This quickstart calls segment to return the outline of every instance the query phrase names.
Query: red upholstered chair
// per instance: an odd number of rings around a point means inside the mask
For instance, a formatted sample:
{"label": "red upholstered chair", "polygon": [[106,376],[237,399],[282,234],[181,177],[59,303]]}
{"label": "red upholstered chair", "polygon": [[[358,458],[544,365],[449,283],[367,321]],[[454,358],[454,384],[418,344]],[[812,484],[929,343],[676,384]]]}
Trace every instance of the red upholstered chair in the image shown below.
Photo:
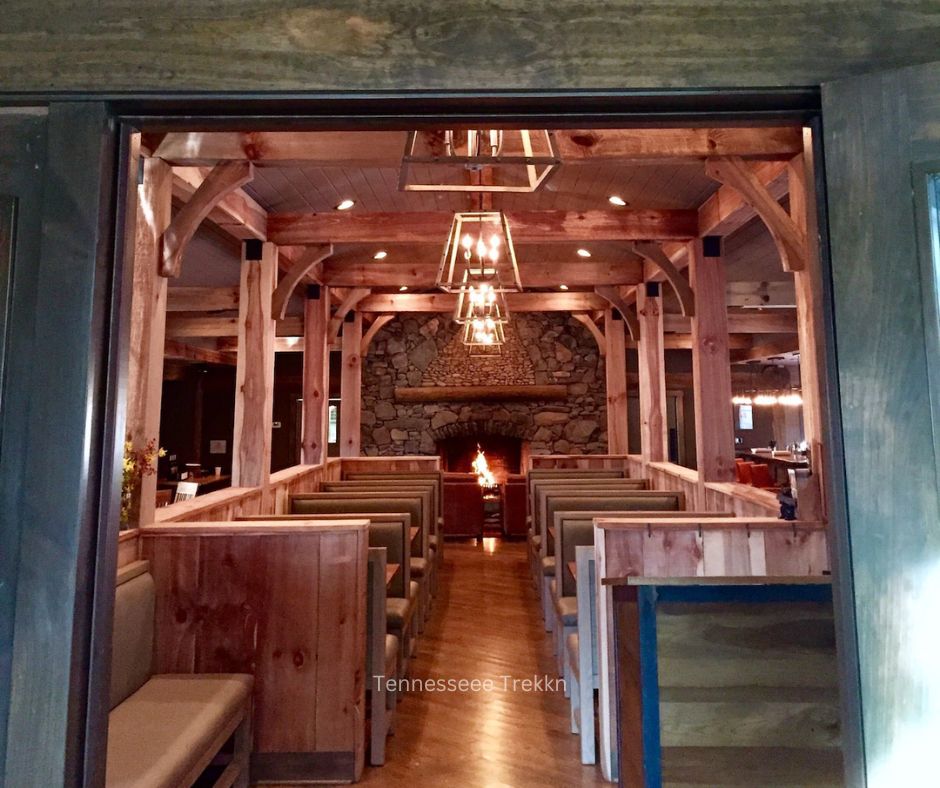
{"label": "red upholstered chair", "polygon": [[751,485],[753,484],[752,475],[752,469],[753,463],[745,461],[736,462],[736,468],[738,481],[743,484]]}
{"label": "red upholstered chair", "polygon": [[750,469],[753,487],[754,486],[764,489],[780,489],[770,472],[769,466],[765,464],[760,464],[754,463]]}

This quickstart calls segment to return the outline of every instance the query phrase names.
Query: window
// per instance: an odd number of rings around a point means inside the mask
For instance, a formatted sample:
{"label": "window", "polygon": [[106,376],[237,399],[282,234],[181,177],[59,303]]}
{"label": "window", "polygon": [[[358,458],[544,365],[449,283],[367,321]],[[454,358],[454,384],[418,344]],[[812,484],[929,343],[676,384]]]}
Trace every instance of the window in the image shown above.
{"label": "window", "polygon": [[929,389],[932,410],[934,442],[937,456],[940,457],[940,162],[933,162],[928,165],[915,167],[914,175],[915,197],[917,201],[918,241],[922,272],[922,283]]}
{"label": "window", "polygon": [[752,405],[743,404],[739,406],[739,429],[744,430],[753,430],[753,414]]}
{"label": "window", "polygon": [[328,407],[328,444],[336,444],[338,440],[338,405],[331,402]]}

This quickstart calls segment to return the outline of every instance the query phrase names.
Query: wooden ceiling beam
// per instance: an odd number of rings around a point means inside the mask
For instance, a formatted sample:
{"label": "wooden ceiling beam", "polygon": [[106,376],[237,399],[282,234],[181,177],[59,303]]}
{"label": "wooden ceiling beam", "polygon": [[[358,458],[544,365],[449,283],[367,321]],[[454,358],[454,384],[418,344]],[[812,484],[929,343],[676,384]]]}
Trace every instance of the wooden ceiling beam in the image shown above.
{"label": "wooden ceiling beam", "polygon": [[[797,330],[796,310],[780,309],[762,311],[756,310],[747,310],[739,312],[728,311],[728,329],[731,334],[739,333],[748,334],[795,334]],[[687,334],[691,332],[691,321],[683,316],[675,314],[665,314],[664,319],[664,331],[681,334]]]}
{"label": "wooden ceiling beam", "polygon": [[375,316],[367,331],[364,333],[360,347],[360,355],[364,357],[367,353],[369,347],[376,334],[387,324],[395,318],[395,315],[389,314],[381,314]]}
{"label": "wooden ceiling beam", "polygon": [[[244,160],[259,164],[280,165],[371,167],[398,167],[404,152],[406,132],[195,132],[166,134],[158,142],[153,154],[175,165],[213,165],[221,161]],[[788,159],[803,151],[800,127],[786,127],[564,130],[555,132],[558,154],[566,164],[613,160],[632,162],[655,162],[679,159],[701,160],[713,156],[737,156],[755,159]],[[522,154],[510,148],[503,152],[509,155]],[[507,135],[507,142],[512,145],[512,137]]]}
{"label": "wooden ceiling beam", "polygon": [[695,313],[695,296],[688,281],[674,265],[659,243],[652,242],[640,242],[633,245],[634,252],[653,265],[670,284],[679,302],[682,314],[687,317],[692,317]]}
{"label": "wooden ceiling beam", "polygon": [[[335,314],[330,320],[328,326],[328,336],[332,342],[339,334],[340,325],[349,313],[356,309],[359,304],[370,295],[371,291],[369,288],[353,288],[344,298],[337,309]],[[368,311],[381,311],[379,310],[365,310]]]}
{"label": "wooden ceiling beam", "polygon": [[169,339],[165,341],[164,358],[173,360],[234,366],[236,362],[236,356],[215,350],[197,347]]}
{"label": "wooden ceiling beam", "polygon": [[[404,285],[413,288],[435,288],[440,264],[436,261],[421,262],[349,261],[332,259],[325,262],[322,269],[322,282],[330,286],[357,287],[398,287]],[[598,284],[619,285],[632,285],[642,281],[643,267],[640,262],[601,262],[576,260],[561,262],[519,262],[520,277],[525,287],[534,288],[556,287],[561,283],[574,287],[593,287]]]}
{"label": "wooden ceiling beam", "polygon": [[322,283],[322,273],[323,263],[333,252],[332,244],[306,247],[281,278],[272,297],[272,315],[277,319],[283,318],[294,290],[301,281],[307,281],[313,283]]}
{"label": "wooden ceiling beam", "polygon": [[759,344],[754,344],[748,348],[736,349],[732,347],[731,358],[732,364],[755,362],[765,362],[777,357],[799,353],[799,345],[798,336],[794,335],[793,337]]}
{"label": "wooden ceiling beam", "polygon": [[[171,314],[167,316],[166,336],[174,339],[204,337],[206,338],[238,336],[238,317],[220,317],[211,315]],[[276,328],[276,336],[303,336],[303,321],[301,317],[288,317],[277,321]]]}
{"label": "wooden ceiling beam", "polygon": [[[625,209],[617,211],[528,211],[507,213],[514,243],[533,243],[611,240],[671,240],[690,239],[697,236],[699,227],[697,210],[638,210]],[[281,246],[304,245],[318,243],[402,243],[443,242],[452,226],[453,212],[410,212],[273,214],[269,215],[267,232],[268,240]]]}
{"label": "wooden ceiling beam", "polygon": [[[510,313],[515,312],[557,311],[574,312],[583,312],[606,308],[607,301],[594,293],[570,292],[544,293],[533,292],[507,293],[507,300]],[[414,294],[406,293],[395,293],[391,294],[373,294],[360,301],[359,311],[388,313],[401,312],[431,312],[444,313],[453,312],[456,306],[456,295],[443,293]]]}
{"label": "wooden ceiling beam", "polygon": [[220,163],[210,171],[191,197],[175,215],[163,235],[160,274],[165,277],[174,278],[179,276],[186,246],[193,236],[201,223],[226,196],[252,180],[253,176],[253,165],[248,162],[233,162]]}
{"label": "wooden ceiling beam", "polygon": [[171,287],[167,289],[167,312],[205,312],[238,310],[240,290],[238,286],[214,288],[208,287]]}
{"label": "wooden ceiling beam", "polygon": [[805,234],[743,159],[734,156],[706,160],[705,171],[708,176],[739,193],[743,200],[760,216],[772,237],[779,253],[784,270],[789,272],[804,270],[807,256],[807,240]]}
{"label": "wooden ceiling beam", "polygon": [[633,308],[624,300],[619,288],[608,285],[602,285],[595,288],[595,292],[603,298],[613,307],[618,310],[627,327],[630,338],[634,342],[639,341],[640,335],[640,330],[639,321]]}
{"label": "wooden ceiling beam", "polygon": [[[267,212],[242,189],[237,189],[225,195],[212,209],[206,218],[225,233],[239,240],[245,240],[251,238],[266,240]],[[196,167],[174,167],[172,171],[173,177],[173,198],[183,203],[188,202],[204,181],[210,170],[206,168]]]}
{"label": "wooden ceiling beam", "polygon": [[603,358],[606,354],[606,339],[605,335],[589,313],[575,312],[570,315],[587,328],[594,338],[597,344],[599,355]]}

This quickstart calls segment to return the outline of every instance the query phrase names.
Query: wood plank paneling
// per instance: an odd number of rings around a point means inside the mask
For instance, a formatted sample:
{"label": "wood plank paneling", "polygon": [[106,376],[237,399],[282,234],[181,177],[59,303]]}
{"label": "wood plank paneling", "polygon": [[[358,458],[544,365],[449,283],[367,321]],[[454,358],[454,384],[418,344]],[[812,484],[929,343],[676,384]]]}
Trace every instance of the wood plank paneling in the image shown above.
{"label": "wood plank paneling", "polygon": [[355,779],[361,773],[364,749],[365,689],[365,591],[368,526],[365,520],[315,524],[262,522],[162,525],[141,529],[143,555],[148,559],[156,586],[156,672],[249,672],[254,674],[254,753],[263,760],[266,775],[289,773],[302,753],[310,767],[336,762],[338,753],[347,754],[355,769],[348,773],[330,775],[335,779]]}

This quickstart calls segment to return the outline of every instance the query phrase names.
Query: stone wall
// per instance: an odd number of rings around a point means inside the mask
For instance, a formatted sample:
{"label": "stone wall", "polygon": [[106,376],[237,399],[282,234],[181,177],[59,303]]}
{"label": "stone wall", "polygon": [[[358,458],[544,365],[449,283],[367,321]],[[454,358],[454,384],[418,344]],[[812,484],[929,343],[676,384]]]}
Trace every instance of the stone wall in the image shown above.
{"label": "stone wall", "polygon": [[[400,316],[386,325],[376,336],[363,363],[362,452],[367,455],[436,454],[436,441],[457,435],[482,434],[512,435],[530,443],[531,453],[604,453],[607,447],[605,369],[594,339],[584,327],[564,313],[513,314],[507,333],[507,342],[500,356],[483,358],[470,356],[453,321],[441,315]],[[395,387],[486,385],[529,385],[564,384],[568,390],[567,399],[555,401],[404,403],[395,401]]]}

